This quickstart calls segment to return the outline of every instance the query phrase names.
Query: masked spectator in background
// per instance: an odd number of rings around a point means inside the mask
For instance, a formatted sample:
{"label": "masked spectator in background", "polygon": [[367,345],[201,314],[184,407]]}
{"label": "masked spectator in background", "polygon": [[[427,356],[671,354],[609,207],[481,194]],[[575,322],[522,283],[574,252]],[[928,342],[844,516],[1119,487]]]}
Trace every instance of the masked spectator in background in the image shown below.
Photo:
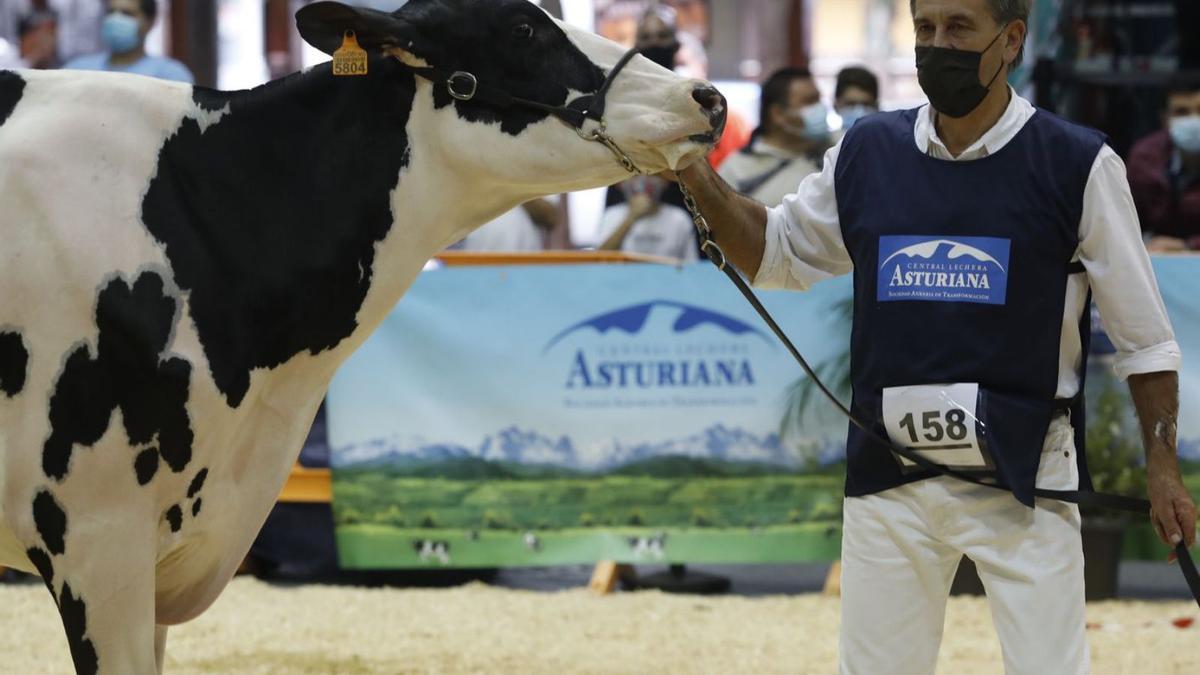
{"label": "masked spectator in background", "polygon": [[107,6],[108,12],[103,21],[101,29],[102,40],[108,51],[102,53],[79,57],[68,62],[65,67],[69,69],[114,71],[144,75],[157,78],[191,83],[195,81],[189,70],[180,62],[164,57],[148,55],[145,50],[145,40],[157,17],[157,0],[108,0]]}
{"label": "masked spectator in background", "polygon": [[820,100],[820,93],[809,70],[796,68],[784,68],[772,74],[763,86],[761,100],[761,125],[755,132],[749,145],[726,161],[719,170],[720,175],[739,192],[766,204],[777,204],[794,191],[803,178],[820,170],[823,153],[832,145],[828,116],[829,110]]}
{"label": "masked spectator in background", "polygon": [[[679,30],[675,9],[657,4],[645,12],[638,26],[635,47],[640,53],[656,63],[687,77],[707,80],[707,55],[700,37]],[[746,145],[750,138],[749,124],[739,115],[730,110],[722,139],[709,157],[710,164],[716,168],[729,156]],[[668,193],[667,200],[672,203],[676,201],[673,191]]]}
{"label": "masked spectator in background", "polygon": [[635,48],[644,56],[668,70],[675,70],[681,46],[677,33],[674,12],[668,7],[656,6],[646,11],[638,26]]}
{"label": "masked spectator in background", "polygon": [[619,188],[624,194],[626,202],[607,208],[600,224],[601,250],[612,250],[676,258],[688,262],[698,260],[698,249],[692,219],[684,209],[662,202],[668,181],[654,176],[637,176],[620,184]]}
{"label": "masked spectator in background", "polygon": [[877,77],[865,67],[853,66],[842,69],[837,75],[835,89],[835,111],[842,120],[842,131],[848,130],[860,119],[879,111],[879,85]]}
{"label": "masked spectator in background", "polygon": [[1200,249],[1200,81],[1175,80],[1168,86],[1165,128],[1142,139],[1131,150],[1128,165],[1129,182],[1143,231],[1148,238],[1147,245],[1152,252],[1164,252]]}
{"label": "masked spectator in background", "polygon": [[22,18],[19,23],[19,49],[21,58],[30,69],[53,69],[59,67],[57,35],[58,25],[57,17],[52,11],[38,11]]}

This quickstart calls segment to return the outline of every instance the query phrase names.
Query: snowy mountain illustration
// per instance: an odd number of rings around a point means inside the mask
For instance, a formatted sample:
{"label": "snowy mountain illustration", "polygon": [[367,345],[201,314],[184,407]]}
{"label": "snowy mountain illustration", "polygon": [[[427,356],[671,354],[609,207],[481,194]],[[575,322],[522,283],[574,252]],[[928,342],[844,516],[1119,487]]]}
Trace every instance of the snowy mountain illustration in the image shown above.
{"label": "snowy mountain illustration", "polygon": [[907,246],[897,251],[884,260],[880,267],[881,269],[895,258],[902,256],[912,258],[933,259],[941,251],[941,257],[951,261],[966,256],[982,262],[992,263],[1004,271],[1004,266],[995,258],[986,252],[972,246],[944,238]]}
{"label": "snowy mountain illustration", "polygon": [[614,331],[628,335],[639,335],[647,326],[652,313],[667,312],[671,314],[671,334],[685,334],[697,328],[707,326],[714,327],[730,335],[739,336],[750,334],[757,335],[766,340],[767,336],[756,328],[736,318],[692,305],[666,300],[656,300],[615,310],[586,319],[566,328],[549,341],[544,349],[548,350],[567,337],[580,331],[591,330],[601,335]]}
{"label": "snowy mountain illustration", "polygon": [[[663,457],[684,457],[732,463],[751,463],[793,468],[798,465],[799,459],[783,447],[777,434],[758,435],[739,429],[716,425],[688,437],[649,443],[628,444],[612,439],[577,448],[569,437],[552,438],[534,431],[510,427],[488,436],[475,448],[443,443],[432,443],[418,437],[379,439],[334,450],[332,462],[336,468],[352,468],[398,466],[470,459],[538,466],[553,466],[588,472],[607,472],[627,465]],[[832,462],[840,458],[830,455]]]}

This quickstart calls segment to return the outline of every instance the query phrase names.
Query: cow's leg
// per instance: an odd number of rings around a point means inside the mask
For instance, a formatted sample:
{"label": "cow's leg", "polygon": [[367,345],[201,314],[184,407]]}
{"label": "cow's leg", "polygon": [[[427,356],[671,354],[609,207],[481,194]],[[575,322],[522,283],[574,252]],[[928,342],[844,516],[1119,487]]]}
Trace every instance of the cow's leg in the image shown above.
{"label": "cow's leg", "polygon": [[[159,632],[155,623],[154,570],[152,562],[141,565],[131,561],[123,566],[105,564],[104,560],[119,560],[121,554],[110,549],[98,548],[92,551],[96,565],[89,569],[76,572],[69,568],[58,570],[61,580],[57,596],[60,613],[77,675],[151,675],[159,672],[157,654]],[[165,644],[165,629],[161,635]]]}
{"label": "cow's leg", "polygon": [[165,663],[165,651],[168,627],[163,625],[157,625],[155,628],[155,655],[157,667],[157,671],[159,675],[163,674]]}

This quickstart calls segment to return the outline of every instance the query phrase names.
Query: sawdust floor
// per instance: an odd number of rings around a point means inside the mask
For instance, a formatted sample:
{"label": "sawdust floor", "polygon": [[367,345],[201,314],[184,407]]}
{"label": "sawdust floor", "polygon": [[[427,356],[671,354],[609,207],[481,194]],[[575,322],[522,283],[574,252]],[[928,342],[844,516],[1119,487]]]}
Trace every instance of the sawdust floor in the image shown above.
{"label": "sawdust floor", "polygon": [[[309,586],[274,586],[239,577],[206,615],[170,631],[167,673],[242,674],[565,673],[834,673],[839,606],[837,599],[816,595],[757,598],[706,598],[671,596],[653,592],[595,597],[583,590],[543,594],[497,589],[478,584],[450,590],[404,590]],[[1170,619],[1198,616],[1194,603],[1098,603],[1089,608],[1089,620],[1103,625],[1090,631],[1095,673],[1200,674],[1200,625],[1179,630]],[[70,673],[69,657],[57,615],[41,584],[0,585],[0,674]],[[942,646],[939,673],[960,675],[1001,673],[999,649],[983,600],[953,598],[949,608],[947,637]]]}

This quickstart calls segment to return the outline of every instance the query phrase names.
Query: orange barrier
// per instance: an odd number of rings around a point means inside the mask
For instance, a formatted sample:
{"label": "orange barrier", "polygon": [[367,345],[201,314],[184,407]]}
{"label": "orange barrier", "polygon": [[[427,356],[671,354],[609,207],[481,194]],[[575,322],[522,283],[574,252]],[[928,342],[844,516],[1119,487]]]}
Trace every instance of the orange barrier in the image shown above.
{"label": "orange barrier", "polygon": [[[659,264],[676,265],[679,261],[669,258],[612,251],[553,251],[533,253],[484,253],[452,251],[438,255],[437,259],[449,267],[488,266],[558,265],[565,264]],[[280,496],[279,501],[293,503],[328,503],[332,499],[331,470],[322,468],[306,468],[296,464]]]}

